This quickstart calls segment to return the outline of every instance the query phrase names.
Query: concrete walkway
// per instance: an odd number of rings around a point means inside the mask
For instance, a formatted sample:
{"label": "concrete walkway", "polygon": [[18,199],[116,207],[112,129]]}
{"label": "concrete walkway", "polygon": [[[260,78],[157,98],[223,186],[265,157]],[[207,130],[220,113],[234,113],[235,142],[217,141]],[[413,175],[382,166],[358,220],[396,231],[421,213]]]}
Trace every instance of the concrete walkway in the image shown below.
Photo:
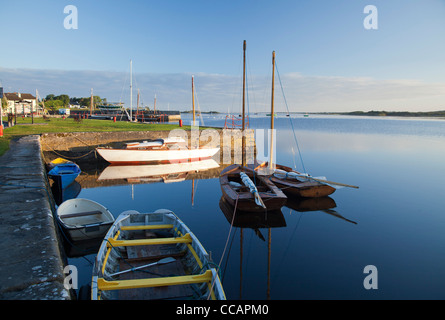
{"label": "concrete walkway", "polygon": [[64,276],[63,272],[64,262],[57,237],[55,223],[52,213],[41,154],[40,136],[27,136],[11,142],[10,150],[0,157],[0,294],[1,300],[50,300],[71,299],[69,290],[64,288]]}

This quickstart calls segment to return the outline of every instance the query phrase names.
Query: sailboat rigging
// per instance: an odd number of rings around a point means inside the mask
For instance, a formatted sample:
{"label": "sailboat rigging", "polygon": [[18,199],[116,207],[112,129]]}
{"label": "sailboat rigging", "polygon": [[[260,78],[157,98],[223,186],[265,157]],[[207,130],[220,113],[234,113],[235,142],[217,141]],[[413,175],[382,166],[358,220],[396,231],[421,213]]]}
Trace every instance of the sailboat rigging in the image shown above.
{"label": "sailboat rigging", "polygon": [[246,155],[245,151],[246,147],[245,126],[245,101],[246,97],[245,93],[246,85],[246,41],[243,42],[243,83],[242,118],[242,165],[234,164],[227,167],[221,172],[220,179],[221,189],[224,197],[228,203],[244,211],[257,212],[279,209],[284,205],[287,199],[286,195],[265,176],[258,175],[253,169],[246,166]]}
{"label": "sailboat rigging", "polygon": [[[268,169],[271,171],[270,180],[284,192],[287,196],[295,196],[311,198],[325,197],[335,192],[337,188],[346,187],[357,188],[359,187],[351,185],[330,181],[329,181],[324,177],[313,177],[309,174],[296,171],[289,167],[273,163],[273,139],[271,139],[270,159],[268,165]],[[276,62],[275,61],[275,51],[272,52],[272,83],[271,106],[271,130],[273,135],[274,119],[274,78]],[[263,163],[258,167],[264,167],[267,163]]]}

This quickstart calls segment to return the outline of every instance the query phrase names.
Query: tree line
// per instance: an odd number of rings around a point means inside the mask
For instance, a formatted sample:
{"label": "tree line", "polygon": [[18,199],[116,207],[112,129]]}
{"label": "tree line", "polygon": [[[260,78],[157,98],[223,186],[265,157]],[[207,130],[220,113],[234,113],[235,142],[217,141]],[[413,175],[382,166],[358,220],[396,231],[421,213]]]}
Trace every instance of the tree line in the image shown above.
{"label": "tree line", "polygon": [[[90,107],[91,101],[91,97],[70,97],[66,94],[62,94],[57,96],[53,94],[48,94],[45,98],[44,104],[47,109],[53,110],[57,110],[61,108],[65,108],[71,105],[80,105],[80,107]],[[107,99],[99,96],[93,96],[93,106],[101,104],[107,104]]]}

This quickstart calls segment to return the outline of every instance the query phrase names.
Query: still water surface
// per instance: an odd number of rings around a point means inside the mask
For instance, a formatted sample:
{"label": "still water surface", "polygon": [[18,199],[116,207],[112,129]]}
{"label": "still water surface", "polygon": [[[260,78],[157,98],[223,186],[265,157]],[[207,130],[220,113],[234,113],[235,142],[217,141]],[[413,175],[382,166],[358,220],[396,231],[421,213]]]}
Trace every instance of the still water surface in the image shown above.
{"label": "still water surface", "polygon": [[[224,290],[228,299],[445,299],[445,120],[357,117],[311,115],[307,117],[295,115],[292,120],[301,153],[303,164],[297,151],[289,118],[279,116],[274,120],[277,131],[277,163],[305,170],[314,176],[326,176],[328,180],[357,185],[360,189],[342,188],[331,195],[330,210],[318,210],[301,203],[293,203],[293,208],[283,207],[280,213],[256,216],[243,227],[234,226],[229,236],[231,218],[226,216],[220,206],[221,192],[218,178],[194,180],[194,200],[192,204],[192,179],[174,183],[159,183],[133,184],[82,189],[78,197],[91,199],[104,205],[116,216],[123,211],[131,209],[145,212],[163,208],[171,209],[189,226],[212,255],[214,262],[219,263],[228,238],[228,244],[221,266]],[[79,268],[79,286],[91,281],[91,263],[96,255],[91,254],[84,257],[71,258],[69,262]],[[364,289],[364,269],[368,264],[377,267],[378,289]],[[206,115],[200,125],[224,126],[224,115]],[[269,128],[270,117],[252,116],[250,122],[252,128]],[[184,123],[189,124],[189,115],[183,115]]]}

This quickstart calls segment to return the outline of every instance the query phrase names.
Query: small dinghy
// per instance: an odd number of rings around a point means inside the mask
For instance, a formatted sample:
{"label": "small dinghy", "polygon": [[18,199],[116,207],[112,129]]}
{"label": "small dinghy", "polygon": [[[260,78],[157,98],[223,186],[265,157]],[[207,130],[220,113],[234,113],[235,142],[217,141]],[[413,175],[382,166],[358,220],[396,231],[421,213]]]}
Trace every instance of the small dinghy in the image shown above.
{"label": "small dinghy", "polygon": [[69,237],[74,241],[90,239],[103,237],[115,220],[111,212],[102,205],[91,200],[78,198],[79,199],[71,199],[64,202],[57,208],[57,219]]}
{"label": "small dinghy", "polygon": [[150,213],[142,213],[132,210],[121,213],[105,236],[97,255],[93,269],[91,292],[91,300],[155,300],[164,299],[225,300],[225,296],[218,273],[205,249],[196,237],[184,223],[171,210],[161,209]]}
{"label": "small dinghy", "polygon": [[63,190],[72,183],[74,182],[81,172],[81,170],[78,165],[72,162],[63,163],[57,164],[48,172],[48,176],[53,179],[57,184],[58,182]]}

